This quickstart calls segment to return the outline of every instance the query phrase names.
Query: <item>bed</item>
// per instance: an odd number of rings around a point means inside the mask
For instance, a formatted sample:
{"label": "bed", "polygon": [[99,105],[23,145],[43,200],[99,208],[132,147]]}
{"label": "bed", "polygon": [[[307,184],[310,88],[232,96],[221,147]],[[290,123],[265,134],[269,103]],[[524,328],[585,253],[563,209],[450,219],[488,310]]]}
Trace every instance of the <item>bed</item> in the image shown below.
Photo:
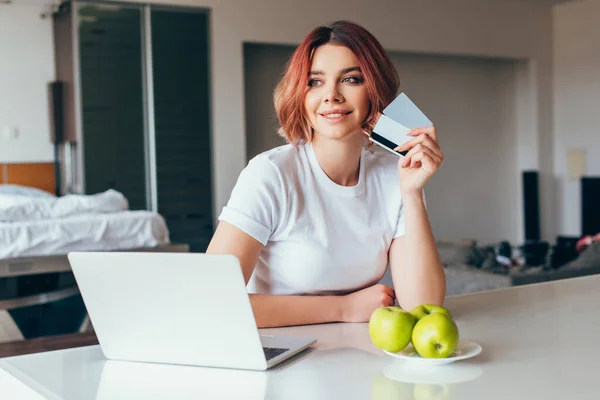
{"label": "bed", "polygon": [[[58,197],[34,188],[11,184],[0,184],[0,259],[4,268],[0,268],[0,274],[17,273],[29,270],[38,271],[37,263],[45,264],[44,271],[71,251],[98,251],[149,250],[154,251],[171,247],[168,228],[163,217],[157,213],[144,210],[129,210],[127,200],[123,194],[112,189],[92,195],[82,195],[74,194]],[[181,251],[181,245],[175,248]]]}
{"label": "bed", "polygon": [[158,214],[147,211],[120,211],[116,212],[97,214],[82,214],[61,218],[34,220],[28,220],[16,222],[0,222],[0,259],[43,256],[64,255],[71,251],[91,251],[118,250],[138,248],[150,248],[169,245],[169,233],[164,219]]}
{"label": "bed", "polygon": [[[80,195],[55,196],[42,189],[31,186],[0,183],[0,342],[19,340],[25,338],[14,318],[15,310],[47,304],[74,297],[79,294],[66,256],[69,251],[102,251],[189,252],[188,244],[174,244],[170,242],[168,229],[164,218],[157,213],[141,210],[129,210],[126,198],[119,192],[112,190],[88,196]],[[27,279],[47,282],[52,281],[52,285],[44,284],[49,290],[30,291],[26,294],[18,293],[16,279]],[[91,327],[86,316],[78,330],[83,331]]]}

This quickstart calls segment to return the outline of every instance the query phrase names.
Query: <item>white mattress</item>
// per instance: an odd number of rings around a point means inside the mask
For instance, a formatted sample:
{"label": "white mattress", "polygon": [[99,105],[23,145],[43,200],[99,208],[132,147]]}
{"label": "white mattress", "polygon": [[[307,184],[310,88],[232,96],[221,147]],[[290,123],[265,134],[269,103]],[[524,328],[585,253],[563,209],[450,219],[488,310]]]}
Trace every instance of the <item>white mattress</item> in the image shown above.
{"label": "white mattress", "polygon": [[154,247],[169,244],[169,233],[164,218],[158,214],[147,211],[120,211],[120,212],[101,214],[83,214],[62,218],[28,221],[0,222],[0,259],[37,256],[56,255],[66,254],[70,251],[97,251],[122,250]]}

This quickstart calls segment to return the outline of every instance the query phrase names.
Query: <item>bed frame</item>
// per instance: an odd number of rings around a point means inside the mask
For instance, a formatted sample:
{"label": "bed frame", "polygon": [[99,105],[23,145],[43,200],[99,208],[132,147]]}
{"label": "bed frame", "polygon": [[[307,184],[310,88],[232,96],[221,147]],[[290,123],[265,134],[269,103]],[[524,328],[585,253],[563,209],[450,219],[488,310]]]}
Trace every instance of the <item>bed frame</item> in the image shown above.
{"label": "bed frame", "polygon": [[[53,255],[51,256],[28,257],[5,259],[0,259],[0,278],[13,277],[29,275],[63,272],[70,271],[71,269],[66,255]],[[151,248],[143,248],[123,250],[115,250],[118,251],[155,252],[189,252],[189,245],[185,244],[170,244]],[[3,303],[0,300],[0,305]]]}

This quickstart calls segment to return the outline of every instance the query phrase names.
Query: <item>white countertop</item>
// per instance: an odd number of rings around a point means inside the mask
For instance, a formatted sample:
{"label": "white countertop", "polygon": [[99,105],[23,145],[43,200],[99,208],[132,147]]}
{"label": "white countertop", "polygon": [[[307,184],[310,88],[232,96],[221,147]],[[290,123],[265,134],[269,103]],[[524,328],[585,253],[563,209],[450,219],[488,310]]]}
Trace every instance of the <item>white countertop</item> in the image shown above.
{"label": "white countertop", "polygon": [[386,355],[371,344],[366,324],[330,324],[262,330],[260,333],[315,337],[319,340],[312,349],[266,372],[240,371],[221,369],[106,361],[99,347],[95,346],[0,359],[0,398],[31,399],[197,399],[212,398],[235,399],[469,399],[600,399],[600,368],[596,365],[600,359],[600,275],[452,297],[446,303],[458,324],[462,338],[482,344],[483,352],[475,358],[449,365],[418,370]]}

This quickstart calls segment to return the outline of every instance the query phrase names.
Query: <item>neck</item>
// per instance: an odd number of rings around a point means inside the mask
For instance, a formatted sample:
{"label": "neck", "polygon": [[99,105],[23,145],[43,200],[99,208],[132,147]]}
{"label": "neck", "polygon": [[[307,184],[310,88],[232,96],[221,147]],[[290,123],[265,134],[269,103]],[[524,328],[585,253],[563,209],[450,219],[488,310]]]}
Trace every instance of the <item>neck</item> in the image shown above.
{"label": "neck", "polygon": [[342,186],[355,186],[359,180],[359,172],[361,151],[364,143],[364,139],[362,135],[356,135],[346,140],[334,140],[315,134],[313,138],[312,145],[318,162],[325,174],[334,182]]}

